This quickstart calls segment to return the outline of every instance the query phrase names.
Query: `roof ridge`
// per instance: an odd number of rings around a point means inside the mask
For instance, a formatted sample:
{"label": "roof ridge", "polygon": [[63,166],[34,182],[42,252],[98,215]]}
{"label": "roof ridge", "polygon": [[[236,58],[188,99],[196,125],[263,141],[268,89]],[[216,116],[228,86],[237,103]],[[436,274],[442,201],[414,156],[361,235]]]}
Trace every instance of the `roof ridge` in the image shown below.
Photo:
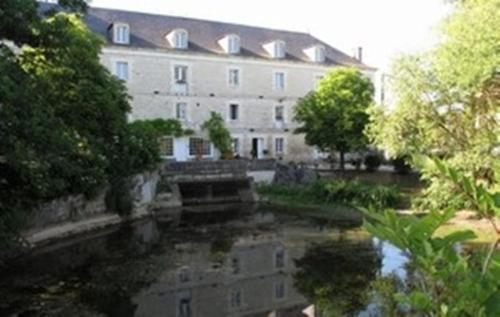
{"label": "roof ridge", "polygon": [[114,12],[121,12],[129,14],[138,14],[142,15],[151,16],[180,19],[195,21],[220,24],[238,27],[243,27],[248,28],[265,30],[279,32],[312,36],[309,32],[297,31],[275,28],[245,24],[240,23],[228,22],[224,22],[216,20],[212,20],[204,18],[186,17],[184,16],[155,13],[123,9],[109,8],[93,6],[89,6],[89,9],[94,10],[102,10]]}

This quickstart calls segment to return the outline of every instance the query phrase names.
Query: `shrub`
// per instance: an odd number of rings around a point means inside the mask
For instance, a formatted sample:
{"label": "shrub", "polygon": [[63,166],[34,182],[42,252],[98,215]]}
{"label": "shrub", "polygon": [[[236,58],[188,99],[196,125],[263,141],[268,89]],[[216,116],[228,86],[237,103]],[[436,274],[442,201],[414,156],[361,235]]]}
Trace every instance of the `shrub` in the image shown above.
{"label": "shrub", "polygon": [[380,166],[382,162],[382,158],[379,155],[375,154],[369,154],[365,156],[364,163],[367,171],[372,172],[377,171]]}

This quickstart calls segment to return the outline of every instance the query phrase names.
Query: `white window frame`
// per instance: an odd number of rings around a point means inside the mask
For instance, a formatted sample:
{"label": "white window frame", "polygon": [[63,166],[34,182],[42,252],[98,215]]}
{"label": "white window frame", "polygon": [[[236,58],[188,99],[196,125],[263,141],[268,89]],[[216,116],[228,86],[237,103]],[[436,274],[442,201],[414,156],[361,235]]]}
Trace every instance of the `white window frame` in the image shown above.
{"label": "white window frame", "polygon": [[181,29],[176,29],[178,30],[174,30],[173,37],[173,43],[174,48],[179,49],[187,49],[189,45],[189,34],[187,30]]}
{"label": "white window frame", "polygon": [[[229,295],[228,301],[228,305],[230,308],[231,309],[238,309],[244,306],[244,295],[243,288],[238,288],[234,289],[231,289],[228,295]],[[239,305],[235,306],[233,306],[233,300],[232,302],[233,296],[233,294],[237,292],[239,292],[240,296],[240,300]]]}
{"label": "white window frame", "polygon": [[[273,283],[273,297],[275,301],[282,301],[286,299],[287,297],[287,286],[285,280],[280,280],[280,281]],[[282,285],[283,287],[283,295],[282,297],[278,297],[277,294],[277,287]]]}
{"label": "white window frame", "polygon": [[[282,104],[279,104],[274,106],[273,117],[273,121],[276,123],[286,123],[287,121],[286,110],[286,106]],[[280,107],[283,109],[282,117],[282,120],[277,120],[277,108]]]}
{"label": "white window frame", "polygon": [[316,73],[313,78],[314,84],[314,90],[317,90],[319,87],[320,81],[325,78],[325,75],[327,74],[321,73]]}
{"label": "white window frame", "polygon": [[280,41],[276,41],[274,45],[274,57],[278,59],[281,59],[285,57],[286,55],[286,44],[284,41],[278,40]]}
{"label": "white window frame", "polygon": [[326,57],[326,50],[324,46],[319,46],[321,45],[317,46],[316,46],[314,50],[314,56],[315,62],[322,63],[325,61]]}
{"label": "white window frame", "polygon": [[[232,102],[228,102],[228,106],[227,107],[228,111],[227,114],[227,118],[228,122],[237,122],[241,120],[241,104],[238,102],[234,101]],[[236,105],[237,107],[237,113],[236,119],[233,119],[231,116],[232,105]]]}
{"label": "white window frame", "polygon": [[172,155],[164,155],[162,152],[161,157],[164,158],[171,158],[175,157],[175,138],[171,136],[162,136],[164,137],[160,137],[160,142],[164,142],[167,138],[168,139],[172,140]]}
{"label": "white window frame", "polygon": [[[285,91],[287,86],[287,74],[285,71],[277,70],[275,71],[273,71],[273,90],[278,91]],[[277,78],[278,74],[283,74],[283,86],[281,87],[278,86],[278,82]]]}
{"label": "white window frame", "polygon": [[[124,23],[114,23],[113,26],[113,43],[118,44],[130,44],[130,27],[128,24]],[[120,34],[120,30],[125,30],[125,34],[122,34]],[[123,39],[122,36],[122,35],[123,35]]]}
{"label": "white window frame", "polygon": [[231,54],[236,54],[240,53],[240,49],[241,45],[240,44],[241,42],[239,36],[235,35],[229,35],[227,40],[229,41],[227,42],[228,48],[228,53]]}
{"label": "white window frame", "polygon": [[[196,155],[192,155],[190,149],[190,139],[195,138],[199,139],[203,139],[202,137],[192,136],[188,138],[188,145],[187,143],[188,149],[188,157],[190,158],[194,158],[198,156]],[[213,158],[214,154],[214,147],[213,143],[207,140],[204,140],[210,142],[210,154],[206,155],[202,154],[202,157],[205,158]]]}
{"label": "white window frame", "polygon": [[[189,121],[189,107],[188,102],[184,101],[176,101],[175,104],[174,112],[174,116],[177,120],[185,122]],[[178,116],[182,112],[179,112],[179,105],[183,105],[185,106],[184,113],[184,118]]]}
{"label": "white window frame", "polygon": [[[241,86],[242,73],[241,68],[237,67],[232,67],[232,66],[227,68],[227,81],[228,87],[235,88],[240,88]],[[238,73],[238,83],[236,84],[233,82],[232,81],[231,71],[237,71]]]}
{"label": "white window frame", "polygon": [[[275,155],[285,155],[286,153],[286,145],[287,141],[285,136],[278,135],[280,136],[274,136],[273,141],[274,139],[273,146],[273,150]],[[278,143],[277,140],[280,139],[282,140],[282,151],[278,152],[277,147]]]}
{"label": "white window frame", "polygon": [[[172,79],[174,84],[188,84],[190,76],[189,71],[189,65],[180,63],[174,63],[172,67]],[[184,76],[185,76],[184,81],[180,82],[178,81],[176,69],[178,68],[183,68],[185,69]]]}
{"label": "white window frame", "polygon": [[[234,155],[239,155],[241,156],[243,152],[243,140],[242,136],[238,135],[232,135],[231,138],[231,142],[232,150]],[[237,140],[238,144],[237,152],[236,150],[235,152],[234,142],[234,140]]]}
{"label": "white window frame", "polygon": [[[116,77],[123,81],[128,82],[130,81],[131,68],[131,64],[129,61],[125,60],[120,60],[116,59],[118,60],[113,60],[113,72]],[[120,76],[119,69],[119,64],[125,64],[127,69],[126,77],[125,79]]]}

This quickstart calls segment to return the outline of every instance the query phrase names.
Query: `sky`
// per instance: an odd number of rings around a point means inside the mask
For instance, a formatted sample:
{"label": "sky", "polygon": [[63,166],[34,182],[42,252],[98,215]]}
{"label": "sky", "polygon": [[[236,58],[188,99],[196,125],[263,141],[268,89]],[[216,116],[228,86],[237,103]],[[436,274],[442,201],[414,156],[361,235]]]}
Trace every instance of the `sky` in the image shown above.
{"label": "sky", "polygon": [[393,57],[401,53],[415,52],[433,46],[438,39],[436,32],[440,21],[450,11],[443,0],[331,0],[327,1],[315,0],[300,1],[280,0],[185,0],[179,1],[159,0],[91,0],[93,6],[189,17],[296,31],[309,33],[352,56],[357,46],[363,47],[363,61],[367,64],[383,71],[387,71]]}

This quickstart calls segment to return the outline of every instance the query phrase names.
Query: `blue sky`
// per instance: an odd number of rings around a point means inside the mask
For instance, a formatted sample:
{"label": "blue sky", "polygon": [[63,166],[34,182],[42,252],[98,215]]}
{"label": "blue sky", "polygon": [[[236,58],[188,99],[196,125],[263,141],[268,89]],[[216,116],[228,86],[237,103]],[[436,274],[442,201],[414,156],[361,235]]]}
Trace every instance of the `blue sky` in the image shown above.
{"label": "blue sky", "polygon": [[93,0],[90,4],[95,6],[199,18],[298,31],[308,32],[351,55],[356,46],[364,47],[364,59],[367,64],[383,69],[387,68],[392,57],[402,52],[409,52],[424,49],[436,42],[435,30],[436,26],[449,9],[442,0],[331,0],[327,1],[313,0],[304,1],[264,0],[212,0],[208,1],[196,0],[173,1],[169,0]]}

